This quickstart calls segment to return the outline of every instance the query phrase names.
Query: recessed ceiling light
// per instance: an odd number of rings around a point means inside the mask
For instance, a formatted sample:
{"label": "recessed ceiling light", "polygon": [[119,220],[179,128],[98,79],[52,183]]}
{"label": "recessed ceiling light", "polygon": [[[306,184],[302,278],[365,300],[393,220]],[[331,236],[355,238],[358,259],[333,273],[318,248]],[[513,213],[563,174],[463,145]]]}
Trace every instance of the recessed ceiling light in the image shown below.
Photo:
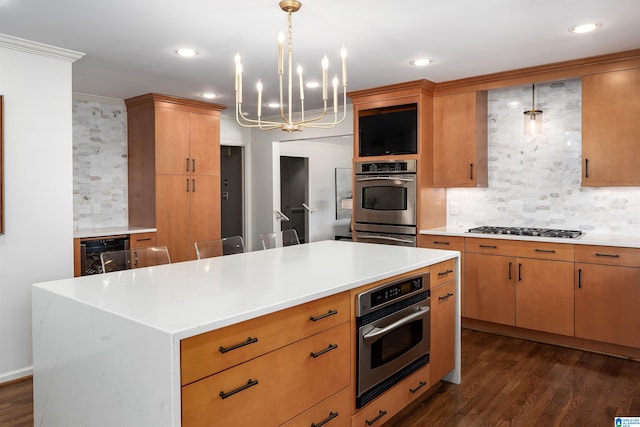
{"label": "recessed ceiling light", "polygon": [[315,81],[311,81],[306,83],[305,86],[310,89],[314,89],[319,87],[319,83]]}
{"label": "recessed ceiling light", "polygon": [[429,65],[432,61],[431,59],[423,58],[419,58],[410,61],[410,64],[416,66],[424,66]]}
{"label": "recessed ceiling light", "polygon": [[180,56],[185,57],[193,57],[199,54],[196,50],[189,48],[179,48],[174,50],[174,54],[175,53]]}
{"label": "recessed ceiling light", "polygon": [[589,23],[587,24],[575,25],[570,28],[569,27],[569,32],[581,34],[583,33],[587,33],[595,30],[601,27],[601,24],[595,23]]}
{"label": "recessed ceiling light", "polygon": [[214,93],[208,92],[204,93],[202,93],[201,97],[208,99],[213,99],[217,97],[218,96]]}

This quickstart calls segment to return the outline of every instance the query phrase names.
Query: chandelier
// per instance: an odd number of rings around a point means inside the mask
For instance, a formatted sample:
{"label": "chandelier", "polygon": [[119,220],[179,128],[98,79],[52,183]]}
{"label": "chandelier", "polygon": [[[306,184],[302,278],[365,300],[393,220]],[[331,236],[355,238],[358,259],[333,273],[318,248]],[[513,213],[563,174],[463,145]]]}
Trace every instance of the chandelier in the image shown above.
{"label": "chandelier", "polygon": [[333,92],[333,113],[329,112],[328,104],[329,100],[327,83],[329,62],[326,55],[321,61],[322,73],[322,96],[323,106],[322,111],[309,118],[305,115],[304,102],[304,83],[302,66],[298,64],[296,71],[298,75],[300,111],[294,118],[293,109],[293,60],[292,37],[292,14],[300,9],[301,2],[294,0],[284,0],[279,3],[280,8],[288,14],[287,84],[286,89],[288,113],[284,107],[285,93],[283,85],[284,75],[284,34],[280,33],[278,39],[278,72],[280,95],[280,120],[266,120],[262,118],[262,102],[263,84],[259,79],[256,86],[257,92],[257,110],[255,118],[251,118],[249,114],[242,110],[243,98],[242,65],[240,55],[236,54],[234,59],[235,64],[236,121],[243,127],[256,128],[263,130],[281,129],[288,132],[300,131],[304,128],[330,128],[343,122],[346,116],[346,98],[347,76],[346,63],[347,51],[343,46],[340,52],[342,63],[342,111],[340,115],[338,90],[340,83],[336,74],[332,80]]}

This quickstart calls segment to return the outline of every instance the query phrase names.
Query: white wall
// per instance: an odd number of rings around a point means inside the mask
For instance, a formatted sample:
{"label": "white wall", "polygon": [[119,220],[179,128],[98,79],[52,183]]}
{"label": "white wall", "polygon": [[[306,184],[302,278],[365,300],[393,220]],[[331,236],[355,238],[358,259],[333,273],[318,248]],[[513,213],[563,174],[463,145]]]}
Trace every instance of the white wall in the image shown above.
{"label": "white wall", "polygon": [[4,154],[5,234],[0,236],[0,383],[31,374],[32,356],[31,331],[31,284],[38,282],[73,276],[72,106],[71,93],[72,61],[79,58],[81,54],[0,35],[0,94],[4,95]]}

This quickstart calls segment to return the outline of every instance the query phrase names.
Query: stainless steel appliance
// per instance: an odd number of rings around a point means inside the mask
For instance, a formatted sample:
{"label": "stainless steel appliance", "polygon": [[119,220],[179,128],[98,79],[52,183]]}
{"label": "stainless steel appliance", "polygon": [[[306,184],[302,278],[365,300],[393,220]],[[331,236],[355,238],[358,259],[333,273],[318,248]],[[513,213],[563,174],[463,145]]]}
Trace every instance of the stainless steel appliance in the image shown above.
{"label": "stainless steel appliance", "polygon": [[124,250],[129,248],[129,236],[125,235],[120,236],[114,236],[106,238],[90,238],[81,240],[80,245],[80,256],[81,276],[103,273],[100,258],[100,254],[104,252]]}
{"label": "stainless steel appliance", "polygon": [[388,160],[390,161],[358,162],[355,167],[354,210],[354,228],[356,241],[381,243],[411,246],[416,246],[417,226],[416,199],[417,191],[416,176],[417,164],[416,160]]}
{"label": "stainless steel appliance", "polygon": [[518,227],[481,226],[469,229],[468,232],[473,233],[489,234],[510,235],[532,236],[545,237],[570,238],[577,238],[581,236],[582,232],[578,230],[570,230],[554,229],[540,228]]}
{"label": "stainless steel appliance", "polygon": [[356,407],[359,408],[429,362],[430,340],[430,298],[429,273],[382,285],[359,294],[357,298],[356,320],[357,338]]}

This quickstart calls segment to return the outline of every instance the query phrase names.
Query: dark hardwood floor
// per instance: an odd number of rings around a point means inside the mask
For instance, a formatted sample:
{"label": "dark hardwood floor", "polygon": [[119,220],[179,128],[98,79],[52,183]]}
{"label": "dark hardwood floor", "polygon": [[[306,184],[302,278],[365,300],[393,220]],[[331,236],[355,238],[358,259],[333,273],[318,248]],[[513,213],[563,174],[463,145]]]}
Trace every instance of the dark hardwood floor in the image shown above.
{"label": "dark hardwood floor", "polygon": [[[614,426],[614,416],[640,416],[640,363],[628,360],[464,329],[462,335],[462,385],[444,383],[426,398],[409,408],[387,423],[386,427],[489,426],[570,426],[591,427]],[[0,387],[0,427],[33,426],[32,380],[28,379]]]}

